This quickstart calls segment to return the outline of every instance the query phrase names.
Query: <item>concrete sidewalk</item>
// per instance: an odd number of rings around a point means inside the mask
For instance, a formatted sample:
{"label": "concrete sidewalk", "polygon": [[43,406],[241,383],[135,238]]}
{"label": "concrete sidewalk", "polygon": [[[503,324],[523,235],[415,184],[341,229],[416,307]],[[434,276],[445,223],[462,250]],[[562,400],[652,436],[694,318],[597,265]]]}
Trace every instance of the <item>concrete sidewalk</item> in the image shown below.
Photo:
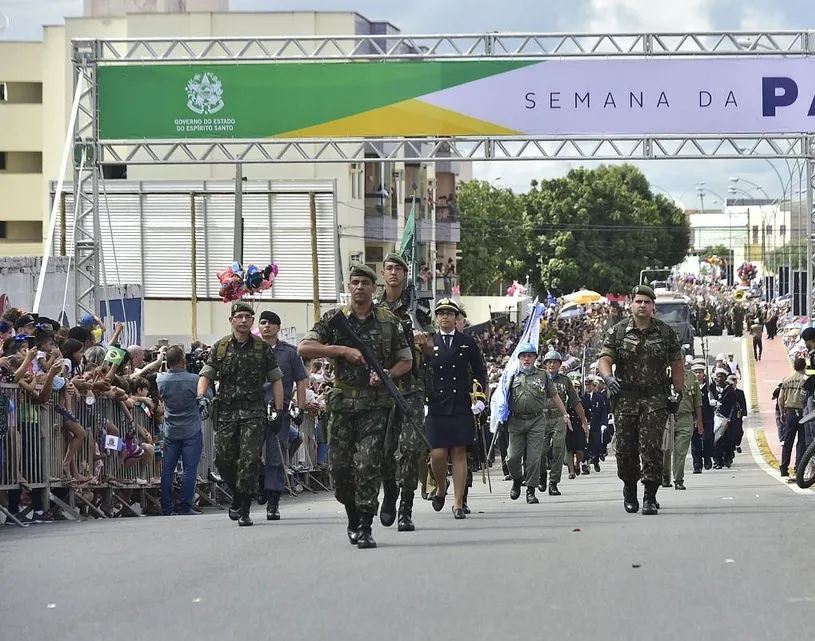
{"label": "concrete sidewalk", "polygon": [[752,381],[752,400],[753,412],[759,414],[759,428],[755,433],[763,456],[771,466],[777,469],[781,458],[781,448],[775,416],[775,401],[771,399],[773,391],[781,380],[792,373],[792,367],[784,344],[780,338],[769,340],[763,337],[763,353],[760,361],[754,361],[752,350],[752,340],[749,336],[744,339],[746,343],[747,364]]}

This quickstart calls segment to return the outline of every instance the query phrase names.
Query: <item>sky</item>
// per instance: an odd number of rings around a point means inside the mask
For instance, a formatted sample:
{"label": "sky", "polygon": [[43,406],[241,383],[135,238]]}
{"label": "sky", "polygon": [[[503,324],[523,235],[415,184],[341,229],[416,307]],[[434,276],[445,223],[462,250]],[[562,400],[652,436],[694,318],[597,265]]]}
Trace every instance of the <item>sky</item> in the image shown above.
{"label": "sky", "polygon": [[[815,29],[815,0],[611,0],[411,0],[403,2],[383,2],[379,0],[230,0],[230,9],[237,11],[306,10],[353,10],[372,20],[389,21],[406,34],[474,33],[494,31],[607,33],[611,32],[737,30]],[[780,197],[789,177],[798,173],[782,161],[749,160],[741,161],[708,160],[702,161],[659,160],[633,163],[640,167],[657,191],[663,192],[690,208],[698,207],[697,184],[704,182],[706,209],[721,207],[720,199],[727,197],[730,177],[740,177],[739,186],[758,198],[763,193],[746,181],[754,182],[771,198]],[[61,24],[63,17],[82,15],[82,0],[0,0],[0,40],[36,40],[41,38],[41,24]],[[527,191],[531,179],[546,179],[561,176],[572,167],[597,165],[588,161],[512,161],[475,163],[474,176],[517,191]]]}

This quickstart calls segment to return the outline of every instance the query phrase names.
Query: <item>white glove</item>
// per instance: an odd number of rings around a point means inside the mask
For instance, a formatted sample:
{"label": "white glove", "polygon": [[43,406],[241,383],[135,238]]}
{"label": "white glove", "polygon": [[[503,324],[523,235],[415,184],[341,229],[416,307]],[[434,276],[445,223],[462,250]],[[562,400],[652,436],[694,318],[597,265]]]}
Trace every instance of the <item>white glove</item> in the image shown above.
{"label": "white glove", "polygon": [[479,400],[471,406],[472,413],[476,416],[482,413],[485,409],[485,405],[483,401]]}

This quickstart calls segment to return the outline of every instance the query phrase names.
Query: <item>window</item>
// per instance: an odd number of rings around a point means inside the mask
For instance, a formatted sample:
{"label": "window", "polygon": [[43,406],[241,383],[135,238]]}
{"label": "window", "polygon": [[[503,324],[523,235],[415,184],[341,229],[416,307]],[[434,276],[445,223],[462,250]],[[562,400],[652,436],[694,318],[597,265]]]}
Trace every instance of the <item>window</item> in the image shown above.
{"label": "window", "polygon": [[759,226],[755,224],[752,228],[752,244],[758,244],[759,242]]}
{"label": "window", "polygon": [[102,174],[105,179],[127,179],[127,164],[106,164],[102,166]]}
{"label": "window", "polygon": [[0,102],[3,102],[7,100],[7,86],[5,82],[0,82]]}
{"label": "window", "polygon": [[766,235],[768,236],[772,236],[773,232],[773,228],[772,225],[767,225],[766,228]]}
{"label": "window", "polygon": [[779,235],[783,238],[786,234],[786,225],[781,224],[779,230]]}
{"label": "window", "polygon": [[6,168],[6,152],[2,151],[0,151],[0,171],[5,170]]}
{"label": "window", "polygon": [[5,239],[7,236],[7,223],[4,221],[0,221],[0,239]]}

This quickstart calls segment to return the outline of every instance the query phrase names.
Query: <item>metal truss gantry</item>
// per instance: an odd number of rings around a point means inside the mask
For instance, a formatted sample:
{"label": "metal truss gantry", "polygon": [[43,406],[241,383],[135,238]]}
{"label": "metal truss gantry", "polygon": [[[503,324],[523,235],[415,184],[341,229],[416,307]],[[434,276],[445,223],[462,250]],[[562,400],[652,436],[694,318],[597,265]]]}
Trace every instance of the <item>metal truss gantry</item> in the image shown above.
{"label": "metal truss gantry", "polygon": [[79,203],[75,236],[77,314],[98,313],[95,292],[100,283],[99,179],[102,165],[114,163],[151,164],[334,163],[402,159],[431,162],[437,160],[536,160],[763,159],[806,159],[808,174],[808,230],[807,309],[812,310],[812,282],[815,164],[815,138],[804,132],[797,134],[734,135],[584,136],[510,136],[337,139],[258,139],[98,140],[97,68],[106,65],[189,63],[315,62],[425,60],[633,58],[640,59],[678,58],[769,57],[800,58],[815,55],[815,30],[784,31],[592,34],[588,33],[496,33],[423,35],[367,35],[201,38],[79,39],[73,41],[74,90],[83,83],[74,133],[74,182]]}

